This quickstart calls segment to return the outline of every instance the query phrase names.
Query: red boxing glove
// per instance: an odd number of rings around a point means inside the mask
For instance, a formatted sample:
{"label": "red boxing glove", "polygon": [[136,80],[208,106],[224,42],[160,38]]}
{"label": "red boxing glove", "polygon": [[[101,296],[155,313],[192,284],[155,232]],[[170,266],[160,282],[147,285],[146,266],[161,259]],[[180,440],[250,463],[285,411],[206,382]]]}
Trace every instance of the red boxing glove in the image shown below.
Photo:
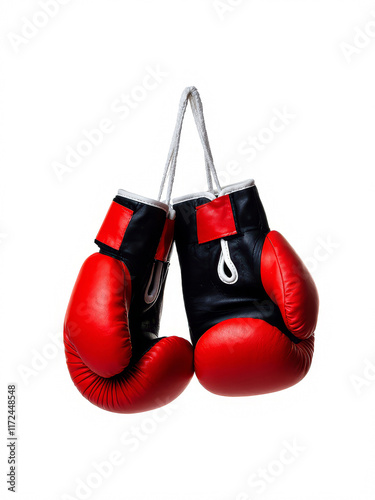
{"label": "red boxing glove", "polygon": [[278,233],[269,229],[265,213],[253,180],[224,188],[216,198],[211,192],[194,194],[174,201],[176,213],[176,243],[180,262],[185,305],[195,352],[195,370],[198,378],[204,387],[217,394],[231,396],[256,395],[281,390],[299,382],[307,373],[311,364],[314,346],[314,334],[318,312],[318,294],[314,283],[307,269],[287,241]]}
{"label": "red boxing glove", "polygon": [[193,374],[193,354],[191,344],[186,340],[176,336],[159,338],[158,334],[164,287],[169,264],[168,260],[173,239],[174,221],[168,218],[168,206],[158,201],[148,199],[120,190],[109,210],[95,241],[101,251],[87,258],[80,271],[67,309],[64,326],[64,340],[67,364],[71,376],[77,388],[89,401],[103,409],[120,413],[131,413],[145,411],[160,407],[174,399],[186,388]]}

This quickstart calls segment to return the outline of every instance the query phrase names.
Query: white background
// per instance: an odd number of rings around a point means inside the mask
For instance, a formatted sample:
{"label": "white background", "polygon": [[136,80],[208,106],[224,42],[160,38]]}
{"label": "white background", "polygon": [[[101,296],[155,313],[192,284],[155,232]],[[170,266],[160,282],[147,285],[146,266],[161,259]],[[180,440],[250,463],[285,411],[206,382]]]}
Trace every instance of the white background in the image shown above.
{"label": "white background", "polygon": [[[375,490],[375,365],[374,276],[373,266],[375,54],[375,1],[353,0],[274,0],[222,1],[230,7],[221,15],[213,0],[167,1],[74,0],[60,6],[53,18],[40,17],[41,1],[1,1],[1,179],[0,183],[1,349],[1,494],[6,493],[6,384],[18,383],[18,498],[30,500],[85,498],[101,499],[246,500],[374,499]],[[195,379],[169,409],[169,413],[125,415],[106,413],[87,402],[74,387],[66,368],[61,342],[64,312],[79,268],[86,257],[97,250],[93,242],[110,202],[120,187],[155,199],[170,141],[181,91],[188,85],[196,85],[201,94],[213,153],[224,184],[255,178],[271,227],[283,233],[310,267],[322,299],[312,371],[299,385],[279,393],[250,398],[224,398],[208,393]],[[191,114],[188,110],[182,138],[175,195],[205,189],[202,155]],[[167,286],[161,334],[189,337],[182,299],[178,261],[174,254]],[[52,164],[65,161],[66,147],[76,148],[86,130],[97,128],[102,119],[112,120],[112,130],[97,147],[59,181]],[[277,109],[294,116],[252,159],[240,152],[248,137],[263,135]],[[150,67],[165,74],[155,88],[142,95],[139,88]],[[113,110],[121,94],[141,96],[125,118]],[[104,477],[95,473],[95,465],[109,460],[116,451],[120,461]],[[286,465],[280,461],[288,444],[296,443],[298,450]],[[46,25],[27,31],[29,38],[20,39],[28,21]],[[253,484],[263,468],[271,479]],[[227,172],[227,162],[236,162],[235,171]]]}

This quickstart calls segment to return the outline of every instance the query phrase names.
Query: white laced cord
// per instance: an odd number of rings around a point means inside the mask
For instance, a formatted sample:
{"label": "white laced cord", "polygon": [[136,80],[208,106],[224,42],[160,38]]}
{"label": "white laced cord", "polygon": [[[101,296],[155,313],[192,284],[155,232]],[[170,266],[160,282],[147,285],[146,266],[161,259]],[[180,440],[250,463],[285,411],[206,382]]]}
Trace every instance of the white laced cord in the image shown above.
{"label": "white laced cord", "polygon": [[183,92],[181,98],[175,127],[163,175],[158,198],[160,200],[168,177],[169,175],[166,197],[166,203],[170,205],[172,190],[175,176],[177,159],[179,148],[183,121],[188,102],[190,102],[194,118],[204,152],[208,190],[214,194],[213,179],[217,189],[221,192],[221,187],[213,161],[212,153],[210,147],[204,119],[202,103],[198,92],[195,87],[186,87]]}
{"label": "white laced cord", "polygon": [[[238,272],[231,258],[229,249],[228,242],[222,238],[220,241],[221,245],[221,254],[220,256],[217,271],[218,269],[218,275],[222,282],[226,284],[233,284],[237,282],[238,278]],[[225,264],[229,270],[231,274],[229,276],[225,271]]]}
{"label": "white laced cord", "polygon": [[[201,100],[198,91],[195,87],[186,87],[181,96],[176,123],[163,175],[158,197],[160,201],[168,178],[166,198],[166,203],[173,209],[171,205],[171,199],[176,170],[177,159],[181,136],[183,121],[188,102],[190,103],[195,122],[204,151],[206,175],[208,186],[208,190],[215,195],[213,184],[214,181],[219,194],[222,190],[214,164],[204,119],[203,108]],[[237,282],[238,278],[238,272],[231,258],[228,243],[224,238],[221,238],[221,253],[217,269],[220,280],[224,283],[229,285]],[[228,276],[225,271],[225,264],[230,272]]]}
{"label": "white laced cord", "polygon": [[219,192],[221,191],[221,187],[213,160],[204,118],[202,100],[201,102],[200,96],[196,88],[194,86],[192,89],[190,101],[191,106],[196,125],[200,136],[201,141],[204,151],[206,167],[206,173],[209,190],[213,193],[213,179]]}
{"label": "white laced cord", "polygon": [[[177,145],[179,144],[178,137],[181,133],[182,124],[184,115],[186,110],[188,99],[188,95],[191,89],[186,87],[181,96],[177,118],[175,128],[173,133],[172,140],[168,154],[163,174],[159,192],[158,199],[160,202],[167,178],[174,153]],[[170,206],[170,196],[168,204]]]}

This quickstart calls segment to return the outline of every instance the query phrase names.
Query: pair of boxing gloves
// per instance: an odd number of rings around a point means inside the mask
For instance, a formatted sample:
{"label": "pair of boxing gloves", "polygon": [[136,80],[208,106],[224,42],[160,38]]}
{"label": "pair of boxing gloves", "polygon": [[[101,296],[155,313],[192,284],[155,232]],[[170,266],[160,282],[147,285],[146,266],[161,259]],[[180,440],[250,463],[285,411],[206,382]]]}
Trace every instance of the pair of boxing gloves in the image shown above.
{"label": "pair of boxing gloves", "polygon": [[[84,262],[74,287],[65,317],[64,338],[67,364],[72,379],[79,391],[92,403],[106,410],[122,413],[142,412],[162,406],[174,399],[185,389],[195,372],[200,383],[212,393],[228,396],[251,396],[282,390],[299,382],[309,370],[314,350],[314,335],[318,312],[318,294],[314,283],[304,264],[281,234],[270,230],[254,181],[248,181],[183,197],[168,204],[120,190],[112,203],[95,240],[100,250]],[[192,343],[178,336],[159,337],[159,326],[165,284],[174,240],[176,244],[181,271],[183,294]],[[175,143],[170,156],[175,163],[178,149]],[[210,161],[210,150],[205,159]]]}

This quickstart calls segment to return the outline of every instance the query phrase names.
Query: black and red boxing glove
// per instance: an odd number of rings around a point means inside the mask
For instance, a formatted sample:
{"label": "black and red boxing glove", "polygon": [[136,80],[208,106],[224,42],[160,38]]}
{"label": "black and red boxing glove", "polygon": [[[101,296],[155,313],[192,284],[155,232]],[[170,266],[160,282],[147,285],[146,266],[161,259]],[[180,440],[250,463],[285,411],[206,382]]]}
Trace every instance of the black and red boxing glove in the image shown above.
{"label": "black and red boxing glove", "polygon": [[275,231],[270,231],[262,204],[253,180],[225,187],[217,197],[210,192],[191,195],[175,200],[176,220],[175,236],[181,269],[184,299],[194,350],[196,374],[202,385],[213,393],[230,396],[256,395],[281,390],[299,382],[308,372],[312,360],[314,345],[314,335],[318,312],[318,294],[311,276],[299,257],[282,235]]}
{"label": "black and red boxing glove", "polygon": [[193,353],[191,345],[187,340],[176,336],[159,338],[158,333],[163,294],[174,230],[174,220],[168,217],[169,207],[161,202],[145,198],[120,190],[112,203],[95,241],[100,250],[85,261],[77,278],[66,313],[64,328],[64,340],[67,364],[71,376],[77,388],[89,401],[106,410],[122,413],[142,412],[162,406],[175,398],[185,389],[193,374]]}

